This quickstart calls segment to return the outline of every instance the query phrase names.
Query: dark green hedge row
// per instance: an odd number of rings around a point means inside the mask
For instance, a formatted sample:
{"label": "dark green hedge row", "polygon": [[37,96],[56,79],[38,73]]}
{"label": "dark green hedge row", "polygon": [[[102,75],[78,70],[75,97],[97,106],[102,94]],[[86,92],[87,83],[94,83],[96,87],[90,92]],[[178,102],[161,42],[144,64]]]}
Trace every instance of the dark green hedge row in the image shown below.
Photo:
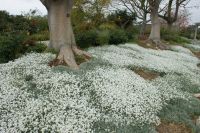
{"label": "dark green hedge row", "polygon": [[92,29],[87,31],[75,34],[77,43],[79,47],[83,48],[87,48],[91,46],[95,46],[110,45],[116,45],[126,43],[129,39],[128,33],[124,30],[120,29],[104,30],[100,30]]}

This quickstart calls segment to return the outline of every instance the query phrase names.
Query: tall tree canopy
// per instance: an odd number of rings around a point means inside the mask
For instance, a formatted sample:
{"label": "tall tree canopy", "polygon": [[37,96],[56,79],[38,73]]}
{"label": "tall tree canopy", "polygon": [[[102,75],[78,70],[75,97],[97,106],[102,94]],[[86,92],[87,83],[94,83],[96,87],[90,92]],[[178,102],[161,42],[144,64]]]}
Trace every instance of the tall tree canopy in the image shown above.
{"label": "tall tree canopy", "polygon": [[140,20],[142,21],[138,23],[141,23],[140,31],[140,35],[142,38],[146,29],[146,25],[148,21],[147,18],[147,16],[150,12],[148,0],[118,0],[114,2],[117,3],[114,5],[117,5],[119,7],[125,7],[128,11],[134,15],[136,15],[136,17]]}
{"label": "tall tree canopy", "polygon": [[188,4],[190,0],[167,0],[166,7],[165,11],[164,9],[163,11],[160,15],[159,13],[159,17],[160,17],[166,21],[168,25],[169,28],[171,29],[172,24],[176,22],[179,16],[179,14],[181,6],[183,6],[183,7],[187,5]]}

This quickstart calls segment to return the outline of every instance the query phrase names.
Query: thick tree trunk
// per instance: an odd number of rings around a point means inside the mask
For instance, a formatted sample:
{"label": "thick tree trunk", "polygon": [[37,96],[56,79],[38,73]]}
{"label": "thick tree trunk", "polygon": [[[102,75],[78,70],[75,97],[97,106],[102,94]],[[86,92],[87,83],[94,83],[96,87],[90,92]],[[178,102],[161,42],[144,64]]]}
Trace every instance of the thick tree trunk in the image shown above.
{"label": "thick tree trunk", "polygon": [[71,68],[78,69],[78,66],[75,60],[75,54],[80,55],[85,57],[85,59],[92,57],[87,53],[78,49],[76,45],[74,34],[72,29],[71,20],[72,0],[44,0],[42,1],[41,1],[46,7],[48,11],[48,19],[50,34],[50,42],[49,46],[59,52],[59,53],[56,58],[55,61],[52,62],[51,65],[67,65]]}
{"label": "thick tree trunk", "polygon": [[151,24],[152,22],[150,37],[149,35],[149,39],[156,43],[159,43],[160,41],[160,22],[159,17],[157,11],[153,12],[151,12]]}

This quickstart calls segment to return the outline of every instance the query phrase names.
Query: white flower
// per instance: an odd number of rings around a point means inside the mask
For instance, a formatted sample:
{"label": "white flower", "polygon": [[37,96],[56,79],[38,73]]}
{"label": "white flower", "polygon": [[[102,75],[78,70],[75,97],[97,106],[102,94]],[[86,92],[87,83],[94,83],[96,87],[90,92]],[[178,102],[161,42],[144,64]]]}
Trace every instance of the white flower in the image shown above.
{"label": "white flower", "polygon": [[[16,60],[5,64],[0,64],[0,132],[4,133],[11,132],[31,132],[48,131],[66,133],[86,133],[93,132],[93,124],[98,121],[111,122],[116,125],[131,124],[138,124],[150,123],[159,124],[158,112],[166,105],[166,101],[176,98],[188,99],[190,95],[180,89],[183,85],[175,80],[179,77],[175,75],[180,73],[189,83],[200,87],[200,71],[196,64],[200,61],[192,55],[188,54],[187,50],[167,51],[158,51],[149,49],[145,49],[137,45],[131,44],[117,46],[107,46],[96,48],[92,48],[88,51],[93,54],[99,61],[108,62],[103,65],[96,64],[92,69],[82,70],[75,72],[67,70],[56,70],[60,68],[51,68],[46,64],[56,56],[49,54],[40,54],[32,53]],[[145,68],[151,70],[168,73],[163,77],[159,77],[151,82],[145,80],[128,68],[128,66]]]}

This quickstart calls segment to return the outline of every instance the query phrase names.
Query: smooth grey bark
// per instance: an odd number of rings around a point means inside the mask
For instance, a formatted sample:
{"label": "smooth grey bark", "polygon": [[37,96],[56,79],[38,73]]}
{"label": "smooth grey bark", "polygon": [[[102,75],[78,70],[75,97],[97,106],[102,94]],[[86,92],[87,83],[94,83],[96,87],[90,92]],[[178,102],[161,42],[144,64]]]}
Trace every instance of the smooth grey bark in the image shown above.
{"label": "smooth grey bark", "polygon": [[158,15],[158,13],[152,12],[151,15],[151,24],[152,22],[150,37],[149,35],[149,39],[155,42],[156,43],[160,41],[160,21]]}
{"label": "smooth grey bark", "polygon": [[156,43],[160,43],[160,23],[159,16],[158,12],[160,4],[162,0],[148,0],[150,8],[151,21],[152,25],[151,28],[151,32],[149,38],[151,40],[155,43],[158,44]]}
{"label": "smooth grey bark", "polygon": [[50,35],[50,42],[49,46],[59,52],[59,53],[56,58],[57,62],[56,65],[63,64],[65,64],[72,68],[77,69],[78,69],[78,66],[75,60],[75,56],[73,55],[81,55],[87,58],[88,58],[92,57],[87,53],[78,49],[76,45],[76,43],[72,27],[71,20],[71,12],[73,4],[73,0],[41,0],[41,1],[48,11],[48,20]]}

